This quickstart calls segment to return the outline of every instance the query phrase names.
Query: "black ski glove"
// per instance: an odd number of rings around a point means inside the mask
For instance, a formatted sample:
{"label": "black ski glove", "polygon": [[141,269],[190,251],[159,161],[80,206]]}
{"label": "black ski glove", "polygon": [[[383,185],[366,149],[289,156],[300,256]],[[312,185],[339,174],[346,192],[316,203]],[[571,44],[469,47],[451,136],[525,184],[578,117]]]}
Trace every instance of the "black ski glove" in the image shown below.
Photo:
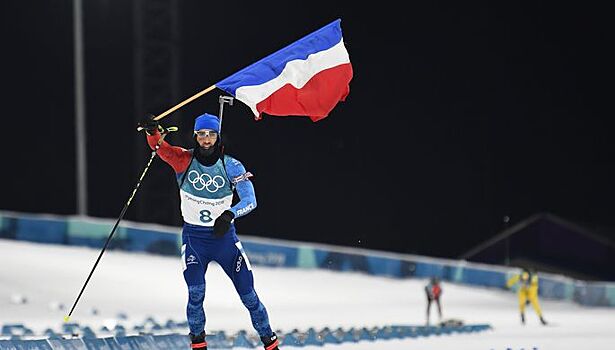
{"label": "black ski glove", "polygon": [[227,210],[226,210],[215,220],[213,232],[215,237],[221,237],[229,230],[231,222],[235,216],[231,211]]}
{"label": "black ski glove", "polygon": [[159,127],[159,123],[156,119],[155,121],[152,116],[147,116],[149,117],[145,117],[138,125],[138,128],[145,130],[147,134],[152,135]]}

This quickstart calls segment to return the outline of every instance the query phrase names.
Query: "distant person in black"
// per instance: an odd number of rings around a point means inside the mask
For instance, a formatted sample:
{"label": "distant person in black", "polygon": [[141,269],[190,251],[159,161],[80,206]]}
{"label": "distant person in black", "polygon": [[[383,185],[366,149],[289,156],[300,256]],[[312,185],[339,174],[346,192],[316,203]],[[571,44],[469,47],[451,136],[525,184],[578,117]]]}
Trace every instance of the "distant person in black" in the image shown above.
{"label": "distant person in black", "polygon": [[438,310],[439,321],[442,321],[442,312],[441,307],[440,298],[442,294],[442,288],[438,278],[434,276],[431,278],[429,283],[425,286],[425,290],[427,299],[427,320],[426,324],[429,325],[430,323],[430,310],[432,302],[436,302]]}

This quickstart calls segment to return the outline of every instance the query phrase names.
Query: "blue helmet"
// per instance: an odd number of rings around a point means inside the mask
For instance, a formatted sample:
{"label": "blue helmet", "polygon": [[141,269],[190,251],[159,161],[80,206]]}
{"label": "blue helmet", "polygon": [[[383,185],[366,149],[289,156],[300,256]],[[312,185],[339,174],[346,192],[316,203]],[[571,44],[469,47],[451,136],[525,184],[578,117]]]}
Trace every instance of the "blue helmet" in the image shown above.
{"label": "blue helmet", "polygon": [[204,129],[213,130],[219,133],[220,131],[220,123],[218,117],[212,114],[204,113],[195,119],[194,131],[196,131]]}

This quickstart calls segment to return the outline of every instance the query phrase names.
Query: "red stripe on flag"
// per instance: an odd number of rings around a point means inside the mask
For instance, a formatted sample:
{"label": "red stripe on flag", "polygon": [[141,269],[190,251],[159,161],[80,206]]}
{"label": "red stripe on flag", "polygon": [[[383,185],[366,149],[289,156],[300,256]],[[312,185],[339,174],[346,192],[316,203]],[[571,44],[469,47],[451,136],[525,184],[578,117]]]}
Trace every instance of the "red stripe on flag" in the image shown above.
{"label": "red stripe on flag", "polygon": [[339,101],[344,101],[349,92],[349,83],[353,76],[352,65],[348,63],[324,70],[313,76],[300,90],[291,85],[287,84],[256,105],[258,112],[278,116],[309,116],[311,120],[315,122],[326,117]]}

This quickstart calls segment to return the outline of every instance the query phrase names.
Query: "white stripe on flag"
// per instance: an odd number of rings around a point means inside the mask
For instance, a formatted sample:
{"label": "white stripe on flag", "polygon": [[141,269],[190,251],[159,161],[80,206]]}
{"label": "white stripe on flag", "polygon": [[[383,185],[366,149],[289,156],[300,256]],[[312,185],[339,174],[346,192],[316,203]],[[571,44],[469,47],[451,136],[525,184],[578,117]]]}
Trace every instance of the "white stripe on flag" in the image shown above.
{"label": "white stripe on flag", "polygon": [[247,105],[257,117],[259,114],[255,106],[288,83],[296,88],[300,89],[315,75],[324,70],[338,66],[342,64],[350,63],[349,55],[344,45],[343,38],[340,42],[331,48],[308,56],[306,60],[293,60],[288,62],[280,75],[271,80],[259,85],[247,86],[243,86],[237,89],[235,97]]}

